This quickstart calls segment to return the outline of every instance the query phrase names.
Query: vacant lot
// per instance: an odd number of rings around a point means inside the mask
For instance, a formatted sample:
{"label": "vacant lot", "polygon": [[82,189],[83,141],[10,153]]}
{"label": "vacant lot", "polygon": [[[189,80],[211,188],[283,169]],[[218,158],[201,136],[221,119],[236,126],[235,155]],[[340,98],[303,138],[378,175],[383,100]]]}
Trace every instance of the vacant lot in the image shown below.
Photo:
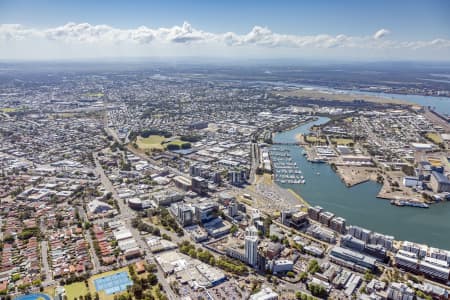
{"label": "vacant lot", "polygon": [[11,113],[16,112],[20,110],[19,108],[7,107],[3,108],[0,108],[0,112],[7,113]]}
{"label": "vacant lot", "polygon": [[305,135],[305,141],[309,143],[326,143],[326,139],[325,138],[312,136],[307,135],[306,137]]}
{"label": "vacant lot", "polygon": [[440,144],[444,142],[443,141],[441,137],[438,133],[427,133],[426,135],[426,139],[427,138],[432,141],[432,142],[436,144]]}
{"label": "vacant lot", "polygon": [[330,140],[338,145],[348,145],[353,143],[354,141],[352,139],[338,138],[333,138]]}

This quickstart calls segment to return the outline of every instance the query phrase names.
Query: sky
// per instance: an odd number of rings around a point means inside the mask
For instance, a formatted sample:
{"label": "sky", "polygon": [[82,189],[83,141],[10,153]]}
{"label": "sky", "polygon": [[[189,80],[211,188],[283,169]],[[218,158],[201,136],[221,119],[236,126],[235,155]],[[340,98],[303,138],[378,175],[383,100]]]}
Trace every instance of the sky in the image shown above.
{"label": "sky", "polygon": [[229,1],[118,1],[110,0],[46,1],[0,0],[0,59],[41,60],[115,58],[132,57],[194,57],[256,59],[283,59],[287,58],[325,60],[389,60],[450,61],[450,1],[427,0],[365,1],[325,1],[321,0],[309,1],[267,1],[263,0]]}

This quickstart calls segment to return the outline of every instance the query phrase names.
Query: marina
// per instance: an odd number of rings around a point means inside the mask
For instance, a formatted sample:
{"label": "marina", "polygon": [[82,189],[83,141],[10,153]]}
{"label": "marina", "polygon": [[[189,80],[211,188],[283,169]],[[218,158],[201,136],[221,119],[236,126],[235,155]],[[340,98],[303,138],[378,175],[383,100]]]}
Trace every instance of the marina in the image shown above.
{"label": "marina", "polygon": [[282,148],[282,146],[273,146],[269,153],[270,158],[272,163],[272,168],[274,171],[274,180],[279,183],[286,184],[305,184],[306,182],[301,170],[297,167],[297,162],[294,162],[290,154],[290,150]]}

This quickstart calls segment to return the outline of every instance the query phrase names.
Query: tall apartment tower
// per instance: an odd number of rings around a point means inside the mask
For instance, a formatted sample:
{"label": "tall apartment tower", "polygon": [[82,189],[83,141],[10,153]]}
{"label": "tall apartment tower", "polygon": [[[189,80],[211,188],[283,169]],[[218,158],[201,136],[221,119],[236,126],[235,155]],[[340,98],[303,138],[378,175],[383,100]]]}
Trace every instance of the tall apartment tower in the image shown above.
{"label": "tall apartment tower", "polygon": [[253,225],[249,226],[246,230],[245,243],[245,254],[247,261],[248,264],[254,267],[257,265],[258,249],[258,232],[255,226]]}

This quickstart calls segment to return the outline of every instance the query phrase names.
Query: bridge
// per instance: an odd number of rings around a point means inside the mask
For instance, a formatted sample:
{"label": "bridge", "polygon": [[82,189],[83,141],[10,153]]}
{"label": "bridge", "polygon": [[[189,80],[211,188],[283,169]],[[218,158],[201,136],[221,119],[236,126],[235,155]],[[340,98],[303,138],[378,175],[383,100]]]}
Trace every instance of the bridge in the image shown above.
{"label": "bridge", "polygon": [[272,143],[272,145],[302,145],[302,143],[298,142],[276,142]]}

